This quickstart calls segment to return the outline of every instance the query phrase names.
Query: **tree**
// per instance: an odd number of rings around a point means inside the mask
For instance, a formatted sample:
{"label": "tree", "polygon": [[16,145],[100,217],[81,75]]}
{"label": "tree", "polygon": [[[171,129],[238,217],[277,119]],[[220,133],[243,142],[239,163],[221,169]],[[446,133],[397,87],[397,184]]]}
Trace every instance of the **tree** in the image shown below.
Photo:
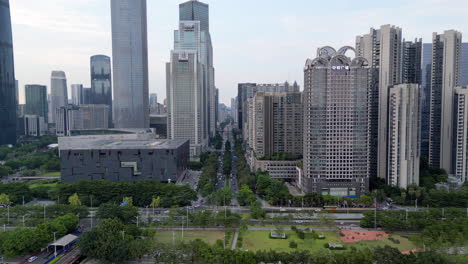
{"label": "tree", "polygon": [[97,213],[97,217],[101,219],[113,219],[115,218],[126,224],[129,224],[134,222],[135,221],[138,214],[138,209],[135,207],[127,205],[125,206],[120,206],[115,204],[107,203],[99,206]]}
{"label": "tree", "polygon": [[9,195],[3,193],[1,194],[0,195],[0,204],[5,205],[10,205],[11,203]]}
{"label": "tree", "polygon": [[132,253],[130,251],[130,245],[134,239],[132,236],[126,235],[125,231],[126,227],[122,222],[117,219],[107,219],[102,221],[100,225],[82,235],[78,243],[82,254],[88,257],[100,260],[119,263],[128,260],[132,257]]}
{"label": "tree", "polygon": [[247,185],[243,184],[237,194],[237,198],[240,205],[242,206],[246,206],[250,205],[254,202],[256,201],[256,197],[252,190]]}
{"label": "tree", "polygon": [[123,203],[126,207],[127,205],[129,206],[133,206],[133,198],[131,197],[124,197],[123,199]]}
{"label": "tree", "polygon": [[159,207],[160,205],[161,199],[158,195],[158,197],[154,197],[153,196],[152,201],[150,205],[153,209],[154,211],[154,209]]}
{"label": "tree", "polygon": [[68,198],[68,201],[70,205],[75,206],[79,206],[81,205],[81,201],[77,193],[74,194]]}
{"label": "tree", "polygon": [[257,202],[252,203],[250,208],[251,216],[254,219],[261,219],[265,218],[266,214],[265,210],[263,210],[261,206],[262,206],[260,202],[259,201],[255,201]]}

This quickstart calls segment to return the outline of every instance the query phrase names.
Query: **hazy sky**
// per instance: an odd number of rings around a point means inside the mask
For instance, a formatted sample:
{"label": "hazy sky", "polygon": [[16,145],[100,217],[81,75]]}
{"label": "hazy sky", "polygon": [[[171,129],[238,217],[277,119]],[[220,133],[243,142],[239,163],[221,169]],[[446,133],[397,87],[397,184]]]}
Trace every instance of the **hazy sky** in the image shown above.
{"label": "hazy sky", "polygon": [[[316,49],[321,46],[330,45],[338,48],[344,45],[354,45],[355,35],[368,33],[370,27],[378,27],[383,24],[393,24],[403,28],[403,35],[407,40],[422,36],[424,42],[430,42],[432,32],[440,32],[446,29],[455,29],[468,34],[468,0],[333,0],[329,1],[303,0],[280,1],[276,0],[205,0],[210,6],[210,27],[214,49],[214,64],[216,71],[216,85],[220,90],[220,101],[229,105],[231,98],[237,95],[237,82],[271,83],[297,80],[302,88],[303,78],[303,69],[306,59],[315,57]],[[69,84],[80,83],[90,87],[89,57],[96,54],[111,55],[110,0],[10,0],[13,27],[16,77],[19,81],[22,95],[25,84],[42,84],[50,86],[50,74],[52,70],[62,70],[66,72]],[[179,0],[148,0],[148,27],[150,92],[156,92],[160,102],[165,96],[165,63],[168,59],[173,43],[173,30],[177,28]]]}

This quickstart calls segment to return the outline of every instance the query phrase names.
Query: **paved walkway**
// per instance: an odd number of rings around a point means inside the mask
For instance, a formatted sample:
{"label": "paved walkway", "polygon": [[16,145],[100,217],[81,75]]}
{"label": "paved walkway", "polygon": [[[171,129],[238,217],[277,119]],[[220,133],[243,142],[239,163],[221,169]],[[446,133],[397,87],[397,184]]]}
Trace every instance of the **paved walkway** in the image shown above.
{"label": "paved walkway", "polygon": [[239,232],[240,231],[236,230],[233,240],[231,248],[231,250],[235,250],[236,248],[238,238],[238,234]]}

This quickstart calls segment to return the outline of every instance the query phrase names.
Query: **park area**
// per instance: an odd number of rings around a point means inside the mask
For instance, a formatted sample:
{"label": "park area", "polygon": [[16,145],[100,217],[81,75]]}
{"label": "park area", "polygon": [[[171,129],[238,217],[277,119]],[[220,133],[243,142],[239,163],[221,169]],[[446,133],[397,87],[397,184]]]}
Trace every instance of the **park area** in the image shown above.
{"label": "park area", "polygon": [[[319,235],[323,234],[326,239],[315,239],[306,237],[305,239],[300,239],[294,231],[285,231],[287,235],[287,239],[270,239],[269,237],[270,231],[248,231],[243,234],[242,248],[254,251],[263,250],[271,250],[287,252],[298,250],[308,250],[312,252],[316,252],[327,249],[323,245],[330,243],[342,244],[348,250],[352,247],[359,249],[377,247],[382,247],[386,245],[397,248],[401,251],[406,251],[418,248],[413,241],[410,240],[411,236],[400,234],[393,234],[378,236],[378,240],[370,241],[356,239],[356,235],[353,243],[350,239],[349,242],[343,242],[342,237],[339,232],[327,231],[322,232],[318,230]],[[297,248],[290,248],[290,242],[293,241],[297,243]],[[368,232],[360,232],[363,233],[370,233]]]}
{"label": "park area", "polygon": [[[205,242],[210,244],[214,244],[218,240],[224,240],[224,231],[202,230],[190,230],[188,231],[184,230],[183,241],[187,242],[193,240],[199,239]],[[163,230],[158,230],[155,237],[158,242],[166,243],[181,242],[182,240],[182,231],[178,230],[177,231]]]}

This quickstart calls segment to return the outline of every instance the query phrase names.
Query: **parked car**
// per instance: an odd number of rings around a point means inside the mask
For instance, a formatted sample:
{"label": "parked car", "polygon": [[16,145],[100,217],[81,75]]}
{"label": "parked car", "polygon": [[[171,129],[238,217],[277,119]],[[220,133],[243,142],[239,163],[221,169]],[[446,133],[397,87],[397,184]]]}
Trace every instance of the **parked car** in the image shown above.
{"label": "parked car", "polygon": [[38,257],[37,256],[33,256],[29,258],[28,261],[30,263],[31,263],[37,260]]}

